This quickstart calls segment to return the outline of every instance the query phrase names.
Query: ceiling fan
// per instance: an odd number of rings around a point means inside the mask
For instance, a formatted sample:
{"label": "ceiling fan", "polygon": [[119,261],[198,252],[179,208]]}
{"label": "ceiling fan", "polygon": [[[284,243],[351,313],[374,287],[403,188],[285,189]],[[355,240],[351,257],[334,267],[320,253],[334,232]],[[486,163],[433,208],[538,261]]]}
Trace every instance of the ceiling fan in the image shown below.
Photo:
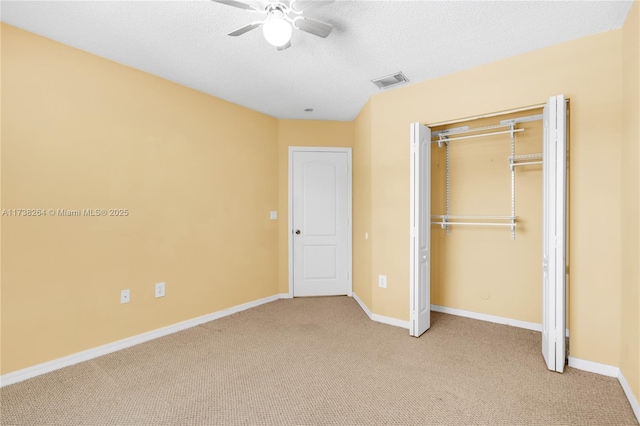
{"label": "ceiling fan", "polygon": [[336,0],[258,0],[255,6],[235,0],[212,0],[219,3],[266,15],[265,20],[253,22],[228,34],[230,36],[237,37],[261,26],[266,40],[280,51],[291,47],[291,37],[293,27],[325,39],[332,31],[332,26],[328,24],[305,17],[303,13],[307,10],[334,2]]}

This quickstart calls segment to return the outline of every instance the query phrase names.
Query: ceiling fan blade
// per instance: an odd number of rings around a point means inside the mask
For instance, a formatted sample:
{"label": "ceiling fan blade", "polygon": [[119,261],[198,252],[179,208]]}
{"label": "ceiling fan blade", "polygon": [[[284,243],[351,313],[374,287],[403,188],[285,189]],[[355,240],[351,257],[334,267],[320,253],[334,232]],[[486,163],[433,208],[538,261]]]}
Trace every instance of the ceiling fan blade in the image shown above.
{"label": "ceiling fan blade", "polygon": [[277,51],[280,51],[288,49],[290,46],[291,48],[291,42],[289,41],[290,42],[286,42],[288,43],[282,46],[277,47]]}
{"label": "ceiling fan blade", "polygon": [[250,5],[234,0],[212,0],[212,1],[231,6],[243,9],[245,10],[258,11],[257,9]]}
{"label": "ceiling fan blade", "polygon": [[314,8],[324,6],[332,3],[336,0],[292,0],[290,7],[293,11],[298,13],[304,11]]}
{"label": "ceiling fan blade", "polygon": [[320,22],[309,18],[303,17],[299,17],[294,20],[294,26],[301,30],[320,37],[325,38],[331,33],[333,27],[331,25]]}
{"label": "ceiling fan blade", "polygon": [[263,22],[254,22],[238,29],[228,34],[229,36],[233,36],[234,37],[239,36],[243,34],[261,26]]}

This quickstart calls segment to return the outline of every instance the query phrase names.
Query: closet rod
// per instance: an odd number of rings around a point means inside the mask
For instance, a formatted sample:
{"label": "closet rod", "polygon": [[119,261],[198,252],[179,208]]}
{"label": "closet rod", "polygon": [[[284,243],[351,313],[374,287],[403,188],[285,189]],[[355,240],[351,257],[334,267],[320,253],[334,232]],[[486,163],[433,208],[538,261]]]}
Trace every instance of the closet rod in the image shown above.
{"label": "closet rod", "polygon": [[505,223],[492,223],[472,222],[431,222],[432,225],[448,226],[451,225],[459,225],[482,226],[489,226],[510,227],[515,226],[515,224]]}
{"label": "closet rod", "polygon": [[534,153],[532,154],[513,155],[509,157],[509,163],[511,171],[513,171],[515,166],[534,165],[543,164],[543,153]]}
{"label": "closet rod", "polygon": [[463,127],[432,132],[432,138],[443,136],[449,136],[465,134],[470,133],[479,133],[484,131],[500,129],[507,127],[511,128],[511,123],[504,123],[506,124],[501,124],[485,126],[473,128],[469,128],[469,126],[463,126]]}
{"label": "closet rod", "polygon": [[[430,142],[432,143],[439,143],[452,141],[466,139],[488,136],[503,134],[509,134],[513,132],[510,130],[495,132],[494,132],[476,135],[463,136],[459,137],[442,139],[443,140],[436,140]],[[513,131],[515,133],[524,131],[526,129],[514,129]]]}
{"label": "closet rod", "polygon": [[431,215],[432,220],[436,218],[443,219],[456,219],[477,220],[512,220],[517,219],[517,216],[507,216],[485,215]]}
{"label": "closet rod", "polygon": [[541,161],[532,161],[534,162],[529,162],[513,163],[512,166],[519,166],[530,165],[543,164],[543,162]]}

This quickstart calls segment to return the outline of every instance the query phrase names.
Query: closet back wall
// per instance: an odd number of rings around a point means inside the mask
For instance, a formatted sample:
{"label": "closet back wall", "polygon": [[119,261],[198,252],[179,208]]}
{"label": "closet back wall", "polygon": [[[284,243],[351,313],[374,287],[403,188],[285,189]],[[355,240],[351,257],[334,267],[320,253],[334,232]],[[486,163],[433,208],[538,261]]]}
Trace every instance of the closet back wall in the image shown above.
{"label": "closet back wall", "polygon": [[[459,226],[451,225],[449,237],[440,226],[431,226],[432,248],[431,293],[433,304],[541,324],[542,278],[542,165],[515,167],[515,192],[517,224],[516,239],[512,241],[510,227]],[[511,149],[510,134],[503,134],[450,142],[450,215],[474,215],[509,216],[511,212],[511,173],[508,159]],[[432,144],[432,214],[446,214],[446,148]],[[542,121],[518,123],[515,127],[526,130],[515,134],[516,154],[542,153]],[[459,123],[431,129],[438,130],[467,126],[474,128],[498,124],[500,120],[542,113],[541,109],[528,112]]]}

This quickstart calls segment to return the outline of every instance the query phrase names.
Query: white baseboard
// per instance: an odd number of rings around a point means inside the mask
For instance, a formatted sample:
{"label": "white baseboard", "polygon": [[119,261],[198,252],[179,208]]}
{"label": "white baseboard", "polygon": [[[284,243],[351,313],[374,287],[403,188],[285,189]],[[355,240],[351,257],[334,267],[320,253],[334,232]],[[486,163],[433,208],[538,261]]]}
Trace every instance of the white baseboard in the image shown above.
{"label": "white baseboard", "polygon": [[626,379],[621,370],[618,379],[622,387],[636,417],[636,418],[640,424],[640,404],[638,400],[634,394]]}
{"label": "white baseboard", "polygon": [[581,359],[570,356],[568,358],[568,366],[574,368],[610,377],[619,377],[620,373],[620,369],[617,367],[591,361]]}
{"label": "white baseboard", "polygon": [[489,322],[513,326],[540,332],[542,331],[542,324],[517,320],[504,317],[497,316],[479,313],[453,308],[436,305],[431,304],[431,310],[433,311],[465,317]]}
{"label": "white baseboard", "polygon": [[30,378],[85,361],[142,343],[151,340],[171,334],[202,324],[248,309],[286,297],[288,297],[288,294],[278,294],[271,296],[225,309],[209,314],[174,324],[117,341],[60,358],[0,376],[0,387],[6,386],[23,381]]}
{"label": "white baseboard", "polygon": [[390,317],[380,315],[376,314],[372,314],[372,320],[382,323],[402,328],[409,330],[410,326],[410,322],[408,321],[398,319]]}
{"label": "white baseboard", "polygon": [[357,303],[358,303],[361,308],[370,319],[372,319],[372,313],[366,305],[362,301],[357,295],[354,291],[352,294],[352,296]]}
{"label": "white baseboard", "polygon": [[[542,325],[539,323],[534,323],[503,317],[479,313],[453,308],[436,305],[431,304],[431,310],[434,311],[459,316],[485,321],[495,323],[501,324],[542,332]],[[569,331],[567,328],[566,332],[566,336],[569,337]]]}
{"label": "white baseboard", "polygon": [[356,301],[371,320],[382,323],[402,328],[409,329],[410,326],[409,321],[400,320],[395,318],[384,316],[378,314],[372,313],[369,309],[353,291],[352,296]]}

